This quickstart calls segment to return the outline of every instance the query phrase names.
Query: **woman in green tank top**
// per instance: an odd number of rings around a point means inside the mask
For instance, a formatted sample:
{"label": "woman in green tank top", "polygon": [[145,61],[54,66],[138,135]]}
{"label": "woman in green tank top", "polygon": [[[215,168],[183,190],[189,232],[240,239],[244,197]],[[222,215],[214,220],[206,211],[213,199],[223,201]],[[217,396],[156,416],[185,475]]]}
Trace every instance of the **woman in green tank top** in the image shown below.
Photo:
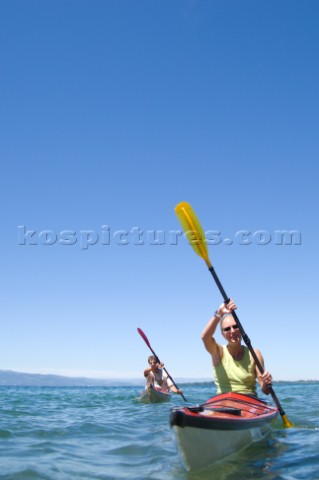
{"label": "woman in green tank top", "polygon": [[[242,337],[239,328],[231,314],[237,307],[231,298],[227,304],[223,303],[208,322],[202,333],[202,337],[206,350],[211,354],[216,385],[217,387],[217,393],[226,393],[230,391],[257,396],[256,381],[257,379],[263,393],[269,394],[268,386],[272,381],[272,376],[267,370],[262,374],[258,369],[252,356],[248,348],[241,344]],[[220,323],[221,333],[227,344],[223,346],[216,342],[214,336],[218,323]],[[262,367],[264,368],[264,360],[260,350],[254,349]]]}

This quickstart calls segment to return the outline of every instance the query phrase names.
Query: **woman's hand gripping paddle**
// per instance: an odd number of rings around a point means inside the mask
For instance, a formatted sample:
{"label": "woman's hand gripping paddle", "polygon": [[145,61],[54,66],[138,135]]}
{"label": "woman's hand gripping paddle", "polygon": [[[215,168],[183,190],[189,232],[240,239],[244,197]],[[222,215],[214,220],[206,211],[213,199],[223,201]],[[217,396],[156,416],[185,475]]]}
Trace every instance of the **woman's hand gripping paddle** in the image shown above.
{"label": "woman's hand gripping paddle", "polygon": [[[201,225],[195,213],[190,205],[186,202],[181,202],[175,207],[175,211],[179,220],[188,239],[195,251],[205,262],[216,283],[225,302],[229,302],[229,298],[226,293],[211,263],[209,258],[205,235]],[[263,374],[264,370],[252,346],[249,338],[243,328],[239,320],[235,311],[233,311],[232,315],[238,325],[244,341],[249,349],[260,372]],[[269,387],[269,391],[275,403],[282,418],[285,427],[293,427],[293,425],[288,419],[271,385]]]}
{"label": "woman's hand gripping paddle", "polygon": [[[157,363],[161,363],[158,357],[152,348],[148,339],[143,331],[139,328],[137,328],[137,330],[140,335],[143,339],[153,354],[156,359]],[[164,367],[163,366],[163,370],[164,370],[168,377],[172,382],[177,390],[180,390],[176,384],[173,379]],[[182,392],[181,395],[185,402],[187,401]]]}

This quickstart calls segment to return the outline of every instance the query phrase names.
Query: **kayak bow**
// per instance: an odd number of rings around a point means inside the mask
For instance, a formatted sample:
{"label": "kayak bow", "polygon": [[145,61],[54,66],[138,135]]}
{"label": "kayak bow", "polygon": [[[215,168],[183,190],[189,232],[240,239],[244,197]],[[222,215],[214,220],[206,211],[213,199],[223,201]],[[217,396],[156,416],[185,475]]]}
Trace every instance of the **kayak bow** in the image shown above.
{"label": "kayak bow", "polygon": [[252,443],[261,439],[270,432],[270,425],[278,415],[278,409],[265,403],[259,399],[244,395],[231,392],[225,394],[217,395],[207,400],[204,404],[192,407],[177,408],[171,409],[170,424],[176,435],[177,443],[187,468],[192,471],[204,468],[222,459],[247,447]]}

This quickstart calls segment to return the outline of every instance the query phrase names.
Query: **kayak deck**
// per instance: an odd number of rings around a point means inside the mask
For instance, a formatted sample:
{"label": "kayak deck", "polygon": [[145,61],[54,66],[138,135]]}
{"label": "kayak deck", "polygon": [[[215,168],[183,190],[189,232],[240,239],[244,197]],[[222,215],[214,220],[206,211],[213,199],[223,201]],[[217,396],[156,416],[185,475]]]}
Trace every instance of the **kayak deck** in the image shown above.
{"label": "kayak deck", "polygon": [[214,429],[245,429],[257,426],[271,420],[273,416],[277,416],[278,412],[277,408],[270,406],[255,398],[237,394],[230,393],[216,396],[211,398],[201,405],[192,407],[187,407],[172,410],[171,417],[171,424],[183,427],[188,426],[193,426],[201,428]]}

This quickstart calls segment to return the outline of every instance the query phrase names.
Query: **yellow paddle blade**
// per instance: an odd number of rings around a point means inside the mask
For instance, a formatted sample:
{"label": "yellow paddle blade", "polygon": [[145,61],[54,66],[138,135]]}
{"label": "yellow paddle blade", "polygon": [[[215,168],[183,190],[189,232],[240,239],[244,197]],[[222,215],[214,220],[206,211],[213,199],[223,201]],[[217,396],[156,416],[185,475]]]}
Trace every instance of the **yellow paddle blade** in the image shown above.
{"label": "yellow paddle blade", "polygon": [[209,268],[212,266],[208,255],[208,251],[206,243],[206,238],[204,232],[200,223],[195,213],[190,204],[186,202],[180,202],[175,208],[175,212],[189,241],[189,242],[194,249],[197,254],[204,260]]}
{"label": "yellow paddle blade", "polygon": [[291,422],[289,420],[286,415],[285,413],[283,416],[282,414],[282,419],[285,427],[288,428],[293,428],[294,426],[295,425]]}

